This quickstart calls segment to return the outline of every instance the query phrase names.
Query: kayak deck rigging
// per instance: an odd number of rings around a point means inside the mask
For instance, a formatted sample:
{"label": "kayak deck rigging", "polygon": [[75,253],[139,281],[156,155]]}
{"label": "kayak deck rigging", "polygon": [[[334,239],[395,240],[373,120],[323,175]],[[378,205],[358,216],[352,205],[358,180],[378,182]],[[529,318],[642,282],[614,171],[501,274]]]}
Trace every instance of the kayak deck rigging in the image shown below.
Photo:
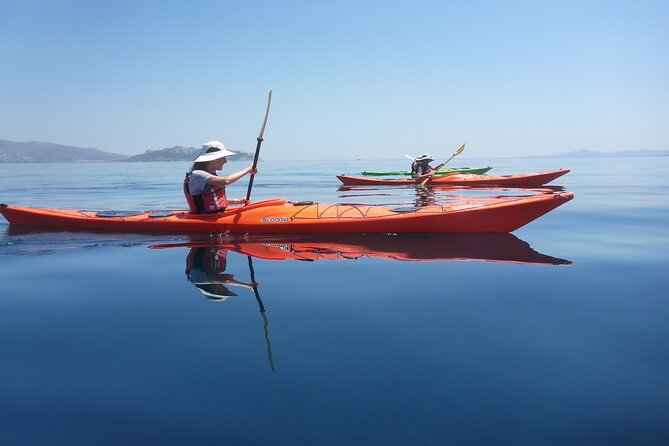
{"label": "kayak deck rigging", "polygon": [[[502,198],[485,199],[469,198],[468,200],[449,205],[390,207],[379,205],[347,204],[326,204],[310,202],[284,202],[283,205],[298,208],[296,212],[285,217],[291,221],[300,220],[345,219],[354,219],[381,218],[394,215],[403,215],[412,213],[427,214],[440,214],[485,206],[486,203],[490,204],[500,202]],[[135,221],[142,218],[147,219],[167,219],[171,217],[181,218],[186,214],[194,217],[215,218],[236,214],[245,208],[233,208],[221,213],[199,214],[192,214],[187,211],[100,211],[48,209],[51,213],[69,217],[76,215],[82,218],[124,221]],[[522,196],[504,197],[503,201],[507,203],[512,201],[523,200],[527,198]]]}

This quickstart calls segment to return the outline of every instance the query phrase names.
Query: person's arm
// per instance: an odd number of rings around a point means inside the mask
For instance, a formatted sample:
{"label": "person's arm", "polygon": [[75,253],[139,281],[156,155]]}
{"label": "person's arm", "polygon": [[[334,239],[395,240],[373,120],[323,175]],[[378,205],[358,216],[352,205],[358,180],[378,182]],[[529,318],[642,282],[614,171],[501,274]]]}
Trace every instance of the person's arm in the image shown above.
{"label": "person's arm", "polygon": [[260,285],[256,282],[246,283],[235,280],[230,280],[232,281],[227,282],[227,285],[236,286],[249,289],[253,289],[255,285],[257,287]]}
{"label": "person's arm", "polygon": [[257,166],[254,170],[251,165],[245,169],[231,174],[223,177],[212,175],[207,181],[208,186],[226,186],[235,182],[242,178],[244,176],[250,173],[256,174],[258,171]]}
{"label": "person's arm", "polygon": [[251,289],[255,286],[259,286],[259,284],[255,282],[247,283],[238,281],[234,279],[234,275],[225,273],[227,274],[222,274],[218,277],[211,279],[210,283],[217,284],[235,286]]}
{"label": "person's arm", "polygon": [[[220,177],[213,175],[207,181],[208,185],[212,186],[216,185],[223,186],[233,183],[249,173],[257,174],[258,171],[257,166],[254,170],[251,165],[250,167],[229,175],[222,177]],[[245,205],[250,203],[250,200],[242,199],[228,199],[227,201],[229,205],[234,205],[243,204]]]}

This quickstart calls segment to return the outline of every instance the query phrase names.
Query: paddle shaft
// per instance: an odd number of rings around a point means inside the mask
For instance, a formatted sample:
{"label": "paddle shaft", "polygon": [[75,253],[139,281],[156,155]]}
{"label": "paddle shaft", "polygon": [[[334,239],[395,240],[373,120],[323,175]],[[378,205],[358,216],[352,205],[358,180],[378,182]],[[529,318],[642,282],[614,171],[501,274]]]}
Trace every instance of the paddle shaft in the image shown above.
{"label": "paddle shaft", "polygon": [[259,305],[260,312],[265,312],[264,304],[263,303],[260,297],[258,290],[258,286],[255,280],[255,274],[252,262],[252,257],[247,255],[248,259],[248,263],[250,272],[251,280],[253,284],[253,288],[255,295],[257,301]]}
{"label": "paddle shaft", "polygon": [[[252,166],[252,172],[256,169],[260,151],[261,144],[263,140],[259,137],[257,140],[257,144],[254,158]],[[251,173],[247,191],[246,200],[246,205],[248,205],[250,198],[253,185],[254,181],[255,174]]]}
{"label": "paddle shaft", "polygon": [[264,335],[266,342],[268,355],[268,359],[272,372],[276,373],[276,370],[273,361],[271,346],[268,329],[268,321],[266,315],[266,311],[263,303],[260,297],[258,290],[258,285],[255,280],[255,274],[254,270],[251,256],[247,256],[251,279],[253,286],[254,293],[259,306],[260,311],[263,321]]}

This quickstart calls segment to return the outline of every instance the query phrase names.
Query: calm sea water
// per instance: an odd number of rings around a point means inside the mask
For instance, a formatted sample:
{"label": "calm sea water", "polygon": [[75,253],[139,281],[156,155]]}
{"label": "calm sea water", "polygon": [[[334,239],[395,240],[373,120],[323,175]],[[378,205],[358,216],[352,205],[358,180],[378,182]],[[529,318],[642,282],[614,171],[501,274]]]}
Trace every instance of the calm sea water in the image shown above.
{"label": "calm sea water", "polygon": [[[295,445],[414,445],[471,444],[553,445],[669,444],[669,308],[667,266],[669,259],[669,158],[611,159],[461,159],[456,165],[492,165],[497,174],[573,168],[556,184],[576,193],[576,199],[509,236],[373,237],[324,238],[267,243],[202,236],[15,231],[0,219],[0,445],[290,444]],[[0,164],[0,201],[12,204],[102,210],[180,209],[184,206],[180,183],[188,164],[181,163],[29,165]],[[536,191],[436,191],[426,198],[410,188],[342,189],[333,174],[405,167],[401,161],[308,162],[263,161],[252,192],[255,200],[277,197],[324,202],[415,204],[423,200],[448,201],[458,194],[528,194]],[[245,196],[245,180],[230,187],[230,197]],[[232,162],[227,171],[245,166]]]}

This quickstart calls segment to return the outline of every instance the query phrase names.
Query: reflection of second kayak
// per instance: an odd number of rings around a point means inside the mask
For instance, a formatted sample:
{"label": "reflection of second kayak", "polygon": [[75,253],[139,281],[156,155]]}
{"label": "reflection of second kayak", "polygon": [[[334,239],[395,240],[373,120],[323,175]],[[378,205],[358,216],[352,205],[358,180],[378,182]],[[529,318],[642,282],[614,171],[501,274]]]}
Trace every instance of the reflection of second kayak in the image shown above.
{"label": "reflection of second kayak", "polygon": [[186,243],[153,245],[152,248],[187,247],[191,248],[215,246],[245,255],[266,260],[300,260],[304,261],[327,260],[339,260],[369,258],[404,261],[463,261],[472,260],[528,264],[569,265],[570,261],[542,254],[531,248],[529,244],[511,234],[501,233],[483,233],[467,234],[411,235],[407,234],[385,235],[380,234],[353,236],[315,236],[269,237],[255,236],[240,238],[205,239],[194,236],[191,241]]}

